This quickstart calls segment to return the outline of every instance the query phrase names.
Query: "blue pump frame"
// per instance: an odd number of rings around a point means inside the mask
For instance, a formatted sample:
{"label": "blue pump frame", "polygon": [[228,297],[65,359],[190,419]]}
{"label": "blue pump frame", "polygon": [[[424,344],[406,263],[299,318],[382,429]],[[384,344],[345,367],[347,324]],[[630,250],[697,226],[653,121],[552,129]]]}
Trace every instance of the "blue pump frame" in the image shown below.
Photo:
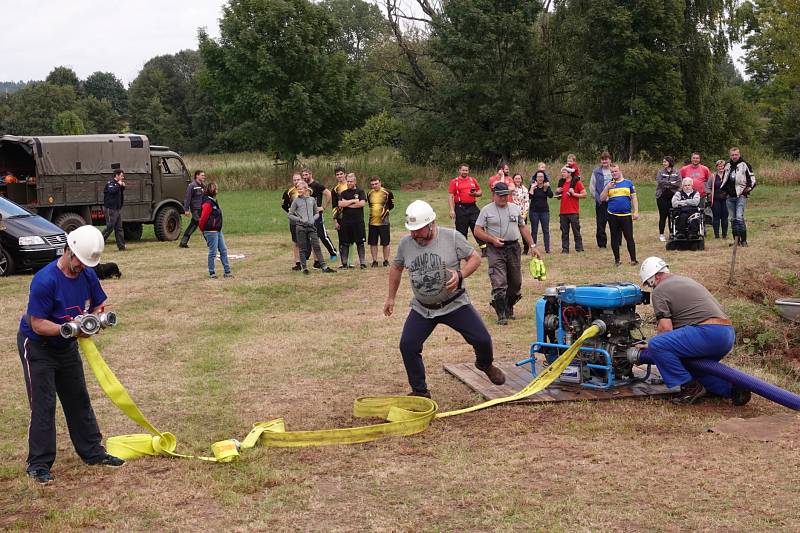
{"label": "blue pump frame", "polygon": [[[605,383],[601,384],[593,383],[580,383],[582,387],[594,389],[601,389],[605,390],[624,385],[646,380],[650,377],[651,371],[651,364],[646,365],[646,372],[645,376],[641,378],[625,379],[615,379],[613,368],[613,360],[609,352],[603,348],[581,347],[580,351],[599,353],[605,357],[606,364],[602,365],[592,363],[588,363],[584,366],[594,369],[606,371],[606,378]],[[515,366],[519,367],[530,363],[532,378],[537,376],[535,365],[536,359],[536,354],[543,348],[549,348],[568,349],[569,345],[553,343],[541,343],[537,342],[531,344],[529,357],[516,363]]]}

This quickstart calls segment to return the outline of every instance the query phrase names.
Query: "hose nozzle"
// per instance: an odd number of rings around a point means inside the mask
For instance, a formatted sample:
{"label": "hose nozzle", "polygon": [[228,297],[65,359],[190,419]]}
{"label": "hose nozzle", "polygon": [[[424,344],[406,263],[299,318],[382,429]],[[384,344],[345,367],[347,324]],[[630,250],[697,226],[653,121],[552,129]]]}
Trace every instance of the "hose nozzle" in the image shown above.
{"label": "hose nozzle", "polygon": [[82,333],[89,336],[98,333],[101,328],[112,327],[117,324],[117,315],[113,312],[102,312],[97,315],[90,314],[80,315],[60,326],[60,333],[63,338],[73,338]]}

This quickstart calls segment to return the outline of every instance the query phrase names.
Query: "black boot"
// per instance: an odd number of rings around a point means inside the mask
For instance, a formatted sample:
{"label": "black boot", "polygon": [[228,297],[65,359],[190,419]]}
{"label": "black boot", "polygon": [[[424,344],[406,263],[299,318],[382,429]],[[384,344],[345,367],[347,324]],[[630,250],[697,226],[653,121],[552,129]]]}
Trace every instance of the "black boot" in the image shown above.
{"label": "black boot", "polygon": [[515,320],[514,311],[513,306],[522,298],[522,294],[518,294],[514,296],[507,296],[506,301],[506,306],[507,318],[511,320]]}
{"label": "black boot", "polygon": [[746,247],[748,246],[747,239],[747,230],[742,228],[741,232],[739,244],[741,246]]}
{"label": "black boot", "polygon": [[507,325],[508,323],[506,307],[506,301],[504,295],[497,295],[494,300],[491,301],[490,304],[495,310],[498,318],[497,323],[499,325]]}
{"label": "black boot", "polygon": [[673,404],[688,405],[695,403],[700,398],[706,395],[706,390],[700,382],[694,379],[680,386],[681,391],[680,391],[679,395],[672,399]]}

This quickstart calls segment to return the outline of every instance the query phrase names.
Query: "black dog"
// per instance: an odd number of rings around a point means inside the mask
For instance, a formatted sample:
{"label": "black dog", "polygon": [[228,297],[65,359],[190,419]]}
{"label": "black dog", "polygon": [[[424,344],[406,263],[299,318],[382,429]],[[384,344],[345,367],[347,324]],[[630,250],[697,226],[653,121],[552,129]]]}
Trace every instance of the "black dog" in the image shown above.
{"label": "black dog", "polygon": [[120,278],[122,274],[117,264],[113,262],[107,263],[100,263],[94,267],[95,272],[99,279],[103,280],[111,278]]}

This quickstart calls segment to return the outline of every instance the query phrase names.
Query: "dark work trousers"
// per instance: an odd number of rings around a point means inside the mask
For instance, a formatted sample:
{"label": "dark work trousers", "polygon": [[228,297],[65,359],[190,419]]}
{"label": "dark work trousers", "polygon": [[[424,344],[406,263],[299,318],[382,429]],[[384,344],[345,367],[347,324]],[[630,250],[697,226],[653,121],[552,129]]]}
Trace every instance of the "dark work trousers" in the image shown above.
{"label": "dark work trousers", "polygon": [[102,234],[105,241],[113,230],[116,242],[118,249],[124,249],[125,247],[123,224],[121,214],[121,210],[118,209],[104,208],[105,213],[106,227]]}
{"label": "dark work trousers", "polygon": [[501,247],[496,247],[492,245],[487,245],[488,267],[488,272],[492,288],[493,301],[500,302],[505,306],[505,300],[516,301],[520,293],[521,283],[521,249],[519,243],[515,242]]}
{"label": "dark work trousers", "polygon": [[631,261],[636,261],[636,250],[633,232],[633,223],[632,216],[620,216],[608,213],[608,219],[611,241],[611,246],[616,264],[620,262],[620,247],[623,235],[624,235],[629,255]]}
{"label": "dark work trousers", "polygon": [[313,249],[314,256],[321,268],[325,268],[326,262],[322,254],[316,228],[313,226],[306,226],[298,223],[296,226],[296,232],[299,249],[301,266],[305,269],[307,260],[309,259]]}
{"label": "dark work trousers", "polygon": [[29,452],[26,466],[29,471],[38,468],[51,468],[56,458],[56,428],[55,423],[56,393],[61,402],[72,442],[80,458],[87,464],[98,463],[107,453],[101,443],[102,437],[91,405],[77,343],[72,341],[66,347],[55,347],[46,341],[35,341],[18,332],[17,340],[31,413],[28,440]]}
{"label": "dark work trousers", "polygon": [[728,212],[726,200],[717,197],[711,207],[712,211],[712,225],[715,238],[720,238],[720,229],[723,238],[727,238],[728,228]]}
{"label": "dark work trousers", "polygon": [[445,324],[459,333],[473,347],[476,357],[476,365],[482,368],[488,368],[493,363],[493,350],[491,336],[476,310],[471,304],[467,304],[447,314],[430,318],[425,318],[412,308],[406,320],[400,340],[400,348],[409,383],[414,392],[424,392],[428,390],[425,375],[425,369],[422,357],[422,351],[424,343],[438,324]]}
{"label": "dark work trousers", "polygon": [[[606,227],[608,220],[608,214],[607,210],[608,206],[607,202],[596,203],[595,207],[596,217],[596,241],[599,248],[607,248],[607,242]],[[576,251],[577,249],[577,239],[576,241]],[[563,242],[563,235],[562,240]]]}
{"label": "dark work trousers", "polygon": [[665,230],[672,205],[672,198],[675,193],[665,191],[656,200],[659,213],[659,235],[664,235]]}
{"label": "dark work trousers", "polygon": [[544,246],[546,254],[550,252],[550,233],[549,229],[550,215],[549,211],[539,212],[531,211],[530,213],[532,238],[534,243],[538,244],[537,237],[539,224],[541,224]]}
{"label": "dark work trousers", "polygon": [[[575,245],[575,250],[579,252],[584,251],[580,227],[579,214],[559,214],[562,245],[562,253],[569,253],[569,234],[570,228],[572,229]],[[603,231],[603,235],[605,239],[605,234]]]}
{"label": "dark work trousers", "polygon": [[461,203],[457,203],[455,206],[455,212],[456,216],[455,221],[456,230],[460,232],[465,238],[468,238],[468,230],[471,230],[479,247],[483,248],[486,246],[484,242],[474,236],[474,229],[480,210],[475,203],[469,203],[465,204]]}
{"label": "dark work trousers", "polygon": [[321,242],[328,252],[329,256],[333,257],[337,255],[336,247],[334,245],[325,227],[323,217],[324,213],[320,213],[320,215],[315,221],[315,226],[318,239]]}
{"label": "dark work trousers", "polygon": [[201,213],[201,209],[191,209],[191,220],[185,231],[183,236],[181,240],[181,244],[188,244],[190,238],[193,233],[198,227]]}

